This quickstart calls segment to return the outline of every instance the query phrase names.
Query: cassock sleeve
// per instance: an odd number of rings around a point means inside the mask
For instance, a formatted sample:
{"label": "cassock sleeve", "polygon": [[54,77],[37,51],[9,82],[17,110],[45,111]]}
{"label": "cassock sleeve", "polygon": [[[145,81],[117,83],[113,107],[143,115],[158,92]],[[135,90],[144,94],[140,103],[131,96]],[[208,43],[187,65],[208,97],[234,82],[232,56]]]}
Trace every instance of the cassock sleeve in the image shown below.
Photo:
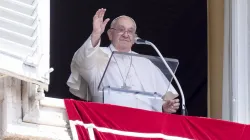
{"label": "cassock sleeve", "polygon": [[100,52],[100,40],[97,45],[98,46],[93,47],[91,40],[91,35],[84,43],[75,53],[72,60],[71,65],[71,73],[69,78],[67,82],[67,84],[69,87],[70,92],[76,96],[86,100],[90,100],[90,96],[86,95],[88,92],[87,93],[88,83],[92,81],[93,81],[93,76],[95,72],[95,64],[97,63],[93,63],[96,61],[98,53],[99,50]]}

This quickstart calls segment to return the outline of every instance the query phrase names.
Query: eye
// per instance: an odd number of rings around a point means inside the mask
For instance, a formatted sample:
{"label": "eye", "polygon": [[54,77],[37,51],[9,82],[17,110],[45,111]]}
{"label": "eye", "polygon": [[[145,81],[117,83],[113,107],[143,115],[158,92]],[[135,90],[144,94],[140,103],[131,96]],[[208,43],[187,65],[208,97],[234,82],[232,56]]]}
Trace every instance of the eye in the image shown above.
{"label": "eye", "polygon": [[135,32],[135,30],[131,29],[129,29],[128,32],[130,34],[134,34]]}
{"label": "eye", "polygon": [[119,33],[120,32],[121,33],[125,31],[125,29],[123,28],[119,28],[117,29]]}

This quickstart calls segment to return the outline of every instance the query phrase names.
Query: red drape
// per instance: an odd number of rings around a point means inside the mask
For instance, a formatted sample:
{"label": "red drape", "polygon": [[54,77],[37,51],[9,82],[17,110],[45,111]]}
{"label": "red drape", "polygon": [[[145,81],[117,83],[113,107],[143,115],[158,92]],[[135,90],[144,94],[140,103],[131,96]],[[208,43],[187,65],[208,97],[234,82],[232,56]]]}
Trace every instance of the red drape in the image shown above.
{"label": "red drape", "polygon": [[[137,109],[105,104],[86,102],[69,99],[65,99],[65,104],[69,120],[72,121],[78,120],[84,124],[93,124],[98,127],[119,130],[123,132],[131,132],[144,133],[145,135],[154,133],[163,134],[169,136],[186,138],[200,140],[250,140],[250,126],[248,125],[241,124],[219,120],[198,117],[184,116],[154,112]],[[104,132],[97,129],[94,129],[95,138],[98,140],[135,140],[150,139],[155,140],[158,138],[143,138],[139,136],[138,137],[119,135],[121,134],[115,134],[108,132]],[[76,125],[77,134],[80,140],[88,140],[89,138],[88,130],[82,125]]]}

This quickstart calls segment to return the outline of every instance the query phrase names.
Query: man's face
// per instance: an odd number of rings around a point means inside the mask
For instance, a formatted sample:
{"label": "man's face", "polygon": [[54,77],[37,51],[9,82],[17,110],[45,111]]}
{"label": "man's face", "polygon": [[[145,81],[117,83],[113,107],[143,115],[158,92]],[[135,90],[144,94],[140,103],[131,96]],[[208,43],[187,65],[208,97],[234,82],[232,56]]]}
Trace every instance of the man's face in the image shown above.
{"label": "man's face", "polygon": [[136,29],[135,24],[129,17],[122,17],[118,19],[112,28],[108,31],[109,38],[114,46],[118,51],[126,52],[130,51],[132,46],[134,43],[135,33]]}

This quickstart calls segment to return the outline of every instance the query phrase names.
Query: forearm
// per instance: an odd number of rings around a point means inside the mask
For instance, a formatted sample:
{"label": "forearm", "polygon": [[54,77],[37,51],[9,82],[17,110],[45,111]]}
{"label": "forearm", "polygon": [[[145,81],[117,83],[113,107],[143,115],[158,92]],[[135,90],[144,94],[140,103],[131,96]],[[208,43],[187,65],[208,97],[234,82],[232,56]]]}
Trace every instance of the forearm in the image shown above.
{"label": "forearm", "polygon": [[93,46],[91,47],[96,47],[100,41],[101,34],[96,33],[92,32],[91,37],[91,41]]}
{"label": "forearm", "polygon": [[92,39],[91,35],[77,51],[74,55],[73,60],[77,65],[80,68],[84,68],[88,69],[94,65],[96,63],[94,63],[97,58],[97,54],[99,47],[100,43],[100,39],[98,43],[97,41],[97,45],[94,46],[96,47],[93,47],[92,43]]}

